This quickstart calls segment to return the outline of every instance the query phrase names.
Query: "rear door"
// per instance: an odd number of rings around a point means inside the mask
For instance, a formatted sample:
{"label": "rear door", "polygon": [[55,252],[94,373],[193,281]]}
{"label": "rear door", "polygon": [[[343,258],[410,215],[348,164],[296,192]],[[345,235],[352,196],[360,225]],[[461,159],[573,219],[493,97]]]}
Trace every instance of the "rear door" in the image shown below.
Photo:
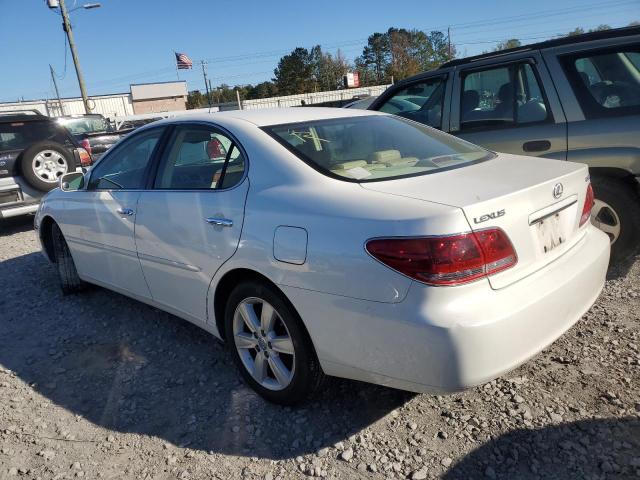
{"label": "rear door", "polygon": [[158,164],[153,183],[139,196],[136,223],[136,239],[138,255],[153,299],[175,314],[193,321],[207,322],[206,299],[211,280],[222,264],[234,254],[238,245],[243,224],[245,199],[250,185],[246,173],[246,156],[239,144],[225,130],[202,124],[179,124],[172,133],[164,153]]}
{"label": "rear door", "polygon": [[640,44],[639,35],[628,39],[616,39],[616,45],[611,46],[610,41],[560,47],[544,52],[545,59],[551,70],[562,97],[568,120],[568,160],[587,163],[591,168],[604,167],[618,168],[640,175],[640,140],[637,135],[640,122]]}
{"label": "rear door", "polygon": [[495,151],[524,155],[542,156],[566,161],[567,141],[566,120],[547,71],[538,52],[528,52],[496,64],[495,59],[459,67],[455,74],[451,108],[450,132],[471,142]]}

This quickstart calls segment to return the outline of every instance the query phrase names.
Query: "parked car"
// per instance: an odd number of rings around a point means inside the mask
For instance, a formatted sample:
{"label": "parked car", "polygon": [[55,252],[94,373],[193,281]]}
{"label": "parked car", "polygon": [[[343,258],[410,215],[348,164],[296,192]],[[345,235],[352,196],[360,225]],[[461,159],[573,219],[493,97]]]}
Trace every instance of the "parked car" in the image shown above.
{"label": "parked car", "polygon": [[325,374],[422,392],[451,391],[486,382],[521,364],[557,338],[588,310],[603,287],[609,259],[609,238],[589,223],[593,194],[586,165],[496,153],[399,117],[367,110],[308,108],[236,111],[171,118],[140,128],[107,153],[89,172],[64,175],[61,188],[48,193],[34,220],[45,256],[56,264],[64,293],[79,291],[86,282],[101,285],[177,315],[226,340],[235,361],[249,385],[266,398],[279,403],[294,403],[313,394]]}
{"label": "parked car", "polygon": [[366,109],[374,102],[377,97],[375,96],[369,96],[358,99],[346,104],[342,108]]}
{"label": "parked car", "polygon": [[87,151],[80,146],[69,132],[52,119],[34,111],[8,111],[0,112],[0,218],[12,217],[35,212],[41,198],[45,193],[59,185],[60,178],[63,174],[75,171],[77,167],[90,165],[91,158]]}
{"label": "parked car", "polygon": [[371,105],[370,109],[399,115],[445,131],[495,151],[536,156],[589,164],[596,201],[591,220],[611,238],[613,256],[618,259],[630,257],[640,245],[640,91],[640,27],[630,27],[562,38],[502,51],[451,61],[434,70],[406,79],[392,86]]}
{"label": "parked car", "polygon": [[68,115],[57,117],[57,121],[62,125],[67,128],[76,139],[90,154],[94,161],[98,160],[105,152],[125,135],[134,129],[133,127],[122,129],[116,131],[105,117],[100,114],[86,114],[82,115]]}

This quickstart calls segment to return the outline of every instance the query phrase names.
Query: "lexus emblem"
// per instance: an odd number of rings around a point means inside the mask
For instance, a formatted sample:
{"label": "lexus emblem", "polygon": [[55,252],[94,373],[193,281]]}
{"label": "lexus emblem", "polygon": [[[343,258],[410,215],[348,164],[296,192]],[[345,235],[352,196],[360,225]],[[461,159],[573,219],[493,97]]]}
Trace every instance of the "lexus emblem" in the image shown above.
{"label": "lexus emblem", "polygon": [[553,197],[557,199],[561,197],[563,193],[563,187],[562,183],[558,183],[554,186],[553,191]]}

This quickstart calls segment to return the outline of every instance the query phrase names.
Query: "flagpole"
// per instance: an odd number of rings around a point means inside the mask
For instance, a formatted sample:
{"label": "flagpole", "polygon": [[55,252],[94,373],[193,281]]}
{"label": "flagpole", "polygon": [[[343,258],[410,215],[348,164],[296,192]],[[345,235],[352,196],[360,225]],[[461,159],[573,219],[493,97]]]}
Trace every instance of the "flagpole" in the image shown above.
{"label": "flagpole", "polygon": [[177,79],[180,80],[179,73],[179,71],[177,59],[177,55],[175,51],[174,52],[174,59],[173,59],[175,63],[176,67],[176,71]]}

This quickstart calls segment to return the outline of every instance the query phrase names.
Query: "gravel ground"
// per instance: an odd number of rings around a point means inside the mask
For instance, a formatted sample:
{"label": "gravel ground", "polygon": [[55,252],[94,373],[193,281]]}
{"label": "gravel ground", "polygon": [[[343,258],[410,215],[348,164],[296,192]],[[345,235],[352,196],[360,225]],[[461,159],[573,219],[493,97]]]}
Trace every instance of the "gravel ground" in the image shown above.
{"label": "gravel ground", "polygon": [[77,296],[62,297],[54,271],[40,255],[30,219],[4,223],[0,244],[0,478],[57,479],[82,477],[112,479],[287,479],[313,476],[332,478],[424,478],[585,479],[640,478],[640,261],[612,274],[599,301],[581,321],[550,348],[514,372],[483,386],[451,396],[416,395],[355,382],[333,380],[314,403],[294,409],[268,405],[244,386],[223,347],[205,332],[179,319],[99,287]]}

